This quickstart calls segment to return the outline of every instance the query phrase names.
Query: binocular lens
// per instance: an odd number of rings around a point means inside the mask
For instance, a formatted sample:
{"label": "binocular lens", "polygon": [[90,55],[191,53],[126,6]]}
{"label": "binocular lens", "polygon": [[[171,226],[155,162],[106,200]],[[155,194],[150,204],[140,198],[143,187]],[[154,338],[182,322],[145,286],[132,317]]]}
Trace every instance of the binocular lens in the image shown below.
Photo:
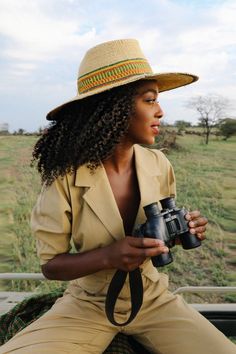
{"label": "binocular lens", "polygon": [[174,198],[169,197],[167,198],[166,198],[160,201],[161,205],[163,209],[174,209],[176,206]]}

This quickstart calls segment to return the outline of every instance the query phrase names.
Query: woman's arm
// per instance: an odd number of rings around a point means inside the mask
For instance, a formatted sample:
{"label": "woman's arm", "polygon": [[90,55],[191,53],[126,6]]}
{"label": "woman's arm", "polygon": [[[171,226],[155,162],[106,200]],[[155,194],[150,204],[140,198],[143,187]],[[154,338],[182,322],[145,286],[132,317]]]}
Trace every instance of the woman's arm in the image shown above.
{"label": "woman's arm", "polygon": [[[107,246],[82,253],[71,254],[69,253],[65,253],[57,255],[42,266],[42,271],[46,278],[56,280],[71,280],[95,273],[101,270],[110,269],[120,269],[126,271],[132,271],[141,265],[147,257],[151,257],[168,252],[168,248],[160,240],[149,238],[139,238],[127,236],[123,239],[115,242]],[[196,235],[199,239],[204,240],[205,238],[207,219],[201,215],[199,211],[193,211],[186,214],[186,218],[189,222],[190,232]]]}
{"label": "woman's arm", "polygon": [[168,248],[160,240],[149,238],[139,238],[127,236],[123,239],[115,242],[105,247],[96,249],[82,253],[71,254],[67,253],[59,254],[42,266],[42,271],[45,277],[52,280],[71,280],[95,273],[101,270],[110,269],[120,269],[126,271],[131,271],[137,268],[144,262],[146,258],[158,255],[162,253],[168,252]]}

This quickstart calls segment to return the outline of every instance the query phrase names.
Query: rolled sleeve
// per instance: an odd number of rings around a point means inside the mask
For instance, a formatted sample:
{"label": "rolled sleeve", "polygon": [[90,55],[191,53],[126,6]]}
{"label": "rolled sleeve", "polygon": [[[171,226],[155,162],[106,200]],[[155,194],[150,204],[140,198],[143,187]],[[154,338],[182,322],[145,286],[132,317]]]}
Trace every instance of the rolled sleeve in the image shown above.
{"label": "rolled sleeve", "polygon": [[41,265],[46,263],[57,255],[63,253],[69,252],[71,247],[70,241],[71,237],[71,208],[68,187],[67,188],[66,178],[55,180],[52,185],[43,187],[36,204],[32,211],[31,220],[31,227],[36,239],[37,253],[40,259]]}

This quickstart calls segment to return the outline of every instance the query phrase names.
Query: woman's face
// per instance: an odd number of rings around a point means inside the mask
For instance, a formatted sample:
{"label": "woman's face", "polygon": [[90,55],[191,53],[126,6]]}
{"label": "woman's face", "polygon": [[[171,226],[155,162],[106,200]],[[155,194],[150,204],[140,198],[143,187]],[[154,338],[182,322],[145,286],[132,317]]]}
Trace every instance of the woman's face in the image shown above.
{"label": "woman's face", "polygon": [[131,118],[129,127],[128,132],[125,138],[126,139],[133,144],[146,144],[150,145],[155,142],[155,138],[159,132],[160,120],[163,116],[163,112],[159,104],[158,99],[158,87],[156,81],[152,80],[145,80],[147,81],[142,81],[138,87],[137,92],[135,96],[134,107],[134,112]]}

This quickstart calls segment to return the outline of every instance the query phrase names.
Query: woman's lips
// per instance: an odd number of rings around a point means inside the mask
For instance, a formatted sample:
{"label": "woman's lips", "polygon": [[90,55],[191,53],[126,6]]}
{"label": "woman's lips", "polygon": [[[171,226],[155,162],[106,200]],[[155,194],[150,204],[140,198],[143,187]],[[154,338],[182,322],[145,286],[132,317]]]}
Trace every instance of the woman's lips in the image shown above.
{"label": "woman's lips", "polygon": [[152,130],[155,135],[159,133],[159,130],[158,125],[152,125],[151,128]]}

